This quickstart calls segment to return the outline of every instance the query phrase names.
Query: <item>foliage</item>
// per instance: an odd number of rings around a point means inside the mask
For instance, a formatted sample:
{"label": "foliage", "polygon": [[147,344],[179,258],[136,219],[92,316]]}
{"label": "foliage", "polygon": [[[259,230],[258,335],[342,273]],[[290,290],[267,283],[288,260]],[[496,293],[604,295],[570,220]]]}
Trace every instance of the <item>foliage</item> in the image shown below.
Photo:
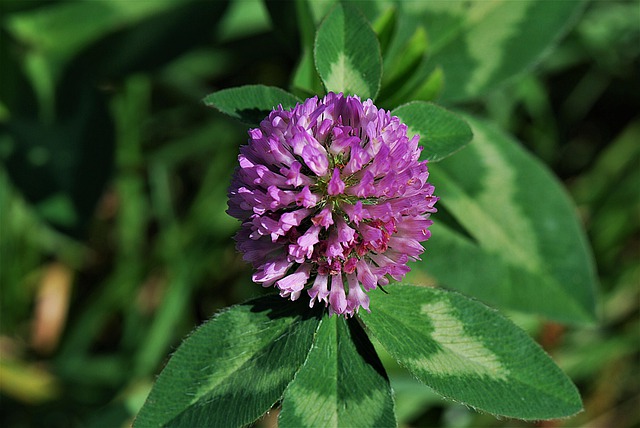
{"label": "foliage", "polygon": [[[236,303],[191,334],[167,365],[148,401],[174,399],[172,378],[194,379],[191,411],[178,415],[187,406],[178,400],[164,422],[189,424],[217,415],[226,423],[243,424],[254,421],[281,399],[280,425],[356,424],[345,405],[388,410],[367,413],[369,425],[513,425],[441,400],[396,365],[396,360],[438,393],[492,413],[534,420],[568,415],[580,409],[573,387],[531,338],[494,310],[451,291],[395,286],[372,296],[372,314],[361,313],[361,321],[306,314],[301,307],[267,296],[236,304],[260,293],[230,240],[237,226],[225,213],[227,189],[239,145],[246,139],[246,126],[202,106],[201,99],[223,112],[253,125],[276,103],[288,104],[329,89],[374,97],[421,134],[440,204],[423,262],[413,264],[411,282],[452,288],[500,309],[539,341],[581,389],[586,412],[558,424],[632,425],[637,382],[631,374],[637,369],[638,277],[638,137],[638,24],[636,3],[534,2],[351,2],[336,7],[330,2],[207,2],[165,0],[160,2],[4,2],[3,10],[0,176],[1,387],[4,425],[25,426],[47,419],[52,426],[121,425],[137,414],[168,354],[193,327],[223,307]],[[262,392],[246,400],[246,413],[227,413],[229,401],[211,399],[241,390]],[[491,400],[487,380],[529,399],[528,405]],[[401,328],[422,336],[421,348],[396,339]],[[179,360],[212,352],[188,373]],[[248,373],[271,373],[271,378],[246,387]],[[206,343],[223,336],[243,339],[218,347]],[[592,246],[602,289],[598,309]],[[530,391],[543,381],[551,398]],[[458,365],[437,365],[443,355]],[[329,377],[334,384],[314,380]]]}

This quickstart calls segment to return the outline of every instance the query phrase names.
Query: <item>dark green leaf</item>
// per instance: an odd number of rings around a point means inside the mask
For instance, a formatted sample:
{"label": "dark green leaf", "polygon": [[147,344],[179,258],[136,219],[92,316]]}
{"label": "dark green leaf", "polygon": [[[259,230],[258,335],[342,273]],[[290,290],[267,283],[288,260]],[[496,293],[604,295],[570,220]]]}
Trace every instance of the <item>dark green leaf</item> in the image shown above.
{"label": "dark green leaf", "polygon": [[[50,63],[50,70],[54,78],[58,76],[64,64],[85,47],[117,29],[137,23],[142,20],[178,6],[177,2],[164,0],[153,2],[141,2],[129,3],[99,0],[88,2],[73,2],[53,4],[49,7],[24,12],[12,15],[6,22],[8,30],[17,38],[27,45],[33,48],[33,53],[43,55]],[[93,19],[84,19],[89,15]]]}
{"label": "dark green leaf", "polygon": [[199,328],[180,346],[161,374],[135,421],[135,427],[164,426],[242,426],[254,421],[267,411],[279,399],[307,356],[320,318],[312,315],[304,304],[294,303],[275,295],[256,299],[227,309]]}
{"label": "dark green leaf", "polygon": [[379,44],[374,32],[364,17],[352,6],[347,3],[339,3],[326,17],[318,30],[315,45],[315,64],[327,90],[328,91],[359,95],[363,100],[369,98],[374,99],[378,92],[382,73],[382,63]]}
{"label": "dark green leaf", "polygon": [[389,381],[382,365],[372,345],[356,319],[345,320],[343,317],[326,315],[318,331],[315,344],[304,365],[286,390],[279,422],[279,427],[395,427],[394,405]]}
{"label": "dark green leaf", "polygon": [[206,105],[214,107],[220,111],[230,116],[240,120],[252,126],[257,126],[269,113],[272,110],[279,105],[286,109],[295,106],[299,99],[293,95],[279,88],[260,85],[248,85],[239,87],[226,89],[210,94],[203,100]]}
{"label": "dark green leaf", "polygon": [[96,205],[112,172],[114,156],[114,127],[110,120],[102,94],[95,90],[86,89],[73,95],[77,102],[73,109],[60,117],[58,123],[48,124],[31,119],[16,117],[9,121],[7,128],[14,141],[13,150],[3,160],[14,184],[42,217],[57,228],[73,236],[81,236],[89,220],[95,213]]}
{"label": "dark green leaf", "polygon": [[578,390],[549,357],[526,333],[495,311],[481,304],[456,293],[431,288],[406,285],[389,285],[386,289],[389,293],[371,292],[371,313],[362,313],[361,318],[385,349],[420,380],[444,396],[492,414],[530,420],[549,419],[571,416],[581,410],[582,406]]}
{"label": "dark green leaf", "polygon": [[470,142],[473,135],[468,125],[458,116],[436,105],[424,102],[411,102],[393,110],[392,114],[398,116],[408,127],[408,135],[420,134],[420,143],[425,147],[421,158],[436,162],[454,153]]}

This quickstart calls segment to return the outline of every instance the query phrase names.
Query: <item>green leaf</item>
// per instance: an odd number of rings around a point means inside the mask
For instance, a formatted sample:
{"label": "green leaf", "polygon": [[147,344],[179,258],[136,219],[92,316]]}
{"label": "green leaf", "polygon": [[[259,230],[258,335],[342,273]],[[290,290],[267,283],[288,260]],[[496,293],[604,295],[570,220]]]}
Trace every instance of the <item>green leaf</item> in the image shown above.
{"label": "green leaf", "polygon": [[365,18],[352,6],[347,3],[338,3],[326,17],[317,32],[315,44],[315,64],[327,91],[342,92],[346,94],[354,94],[360,96],[363,100],[369,98],[374,99],[378,92],[382,73],[382,63],[379,44],[374,32]]}
{"label": "green leaf", "polygon": [[423,100],[428,101],[437,100],[440,96],[444,86],[444,74],[441,68],[438,67],[433,70],[430,73],[417,88],[412,98],[416,100]]}
{"label": "green leaf", "polygon": [[446,86],[441,99],[452,102],[476,97],[489,89],[530,68],[561,37],[583,7],[584,1],[550,1],[524,0],[520,1],[498,0],[490,2],[456,0],[443,2],[400,2],[404,14],[419,17],[422,24],[429,31],[430,45],[430,60],[433,66],[442,66],[446,77]]}
{"label": "green leaf", "polygon": [[558,321],[574,323],[594,322],[595,318],[595,301],[596,277],[592,258],[574,206],[557,179],[536,159],[519,147],[518,143],[483,121],[465,116],[473,130],[474,140],[464,150],[440,163],[430,166],[430,180],[435,186],[440,203],[459,225],[445,231],[434,229],[427,245],[428,253],[422,262],[415,267],[434,277],[442,285],[459,290],[501,307],[542,315]]}
{"label": "green leaf", "polygon": [[383,80],[384,89],[392,91],[399,89],[415,71],[426,55],[428,44],[427,32],[422,26],[418,26],[415,31],[403,47],[399,54],[393,62],[385,62],[385,72]]}
{"label": "green leaf", "polygon": [[266,296],[227,309],[199,328],[180,346],[160,375],[150,394],[135,421],[135,427],[160,426],[242,426],[254,421],[267,411],[279,399],[307,356],[320,318],[311,315],[304,304],[293,303],[278,296]]}
{"label": "green leaf", "polygon": [[356,319],[346,320],[342,317],[325,315],[318,330],[315,343],[304,365],[286,390],[279,419],[279,427],[392,427],[397,426],[394,413],[394,405],[389,380],[372,344]]}
{"label": "green leaf", "polygon": [[540,347],[523,331],[494,310],[456,293],[431,288],[406,285],[390,285],[385,287],[388,295],[380,292],[370,293],[372,313],[362,313],[361,318],[383,347],[416,377],[442,395],[491,414],[530,420],[549,419],[571,416],[582,409],[581,399],[575,386]]}
{"label": "green leaf", "polygon": [[397,8],[394,6],[388,6],[372,23],[372,27],[376,34],[380,45],[381,52],[383,59],[387,48],[391,40],[393,34],[396,29],[397,13]]}
{"label": "green leaf", "polygon": [[424,102],[412,102],[393,109],[392,114],[399,117],[408,127],[408,134],[410,138],[415,134],[420,134],[420,141],[424,148],[421,158],[434,162],[441,160],[457,151],[470,142],[473,135],[468,125],[458,116],[436,105]]}
{"label": "green leaf", "polygon": [[252,126],[258,126],[261,120],[265,118],[273,109],[279,105],[286,109],[294,107],[300,100],[295,96],[279,88],[261,85],[248,85],[221,90],[204,97],[204,103],[208,106],[214,107],[223,113],[240,120]]}
{"label": "green leaf", "polygon": [[390,110],[403,103],[419,100],[425,101],[432,100],[420,97],[424,94],[417,93],[434,72],[428,60],[428,54],[429,40],[427,31],[417,16],[409,15],[401,10],[397,15],[397,20],[393,34],[387,46],[383,59],[383,80],[381,89],[378,95],[377,104],[382,107]]}
{"label": "green leaf", "polygon": [[218,28],[216,28],[217,40],[227,42],[260,34],[269,30],[272,25],[269,18],[267,8],[262,0],[244,0],[230,2],[222,17],[221,21]]}
{"label": "green leaf", "polygon": [[[49,124],[29,118],[16,117],[9,122],[6,128],[14,141],[14,150],[3,160],[14,184],[28,201],[34,205],[41,216],[60,230],[72,236],[82,237],[86,226],[95,213],[96,205],[113,171],[114,145],[115,141],[113,119],[109,117],[106,107],[97,89],[77,94],[77,104],[60,115],[59,122]],[[92,150],[83,150],[88,139],[92,139]],[[137,110],[131,117],[144,117],[143,110]]]}

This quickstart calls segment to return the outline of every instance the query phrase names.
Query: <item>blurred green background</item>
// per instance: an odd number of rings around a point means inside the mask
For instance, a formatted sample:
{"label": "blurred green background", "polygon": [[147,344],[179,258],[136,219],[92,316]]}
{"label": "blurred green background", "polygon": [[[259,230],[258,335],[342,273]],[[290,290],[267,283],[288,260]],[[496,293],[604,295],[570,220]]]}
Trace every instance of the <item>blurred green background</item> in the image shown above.
{"label": "blurred green background", "polygon": [[[183,337],[218,309],[264,292],[250,281],[250,272],[231,241],[238,223],[226,215],[226,193],[240,144],[246,140],[246,127],[202,105],[202,97],[217,90],[253,82],[287,88],[301,52],[294,9],[287,2],[158,0],[154,1],[5,1],[1,2],[0,74],[0,425],[8,427],[128,426],[145,398],[156,374]],[[593,327],[566,327],[513,313],[509,317],[528,330],[580,387],[586,411],[570,420],[532,424],[477,414],[466,407],[444,402],[382,356],[391,374],[400,426],[537,426],[640,427],[640,4],[636,2],[590,2],[571,31],[535,68],[466,106],[466,110],[488,117],[515,136],[559,176],[576,203],[595,254],[600,278],[600,324]],[[274,411],[258,424],[274,425]]]}

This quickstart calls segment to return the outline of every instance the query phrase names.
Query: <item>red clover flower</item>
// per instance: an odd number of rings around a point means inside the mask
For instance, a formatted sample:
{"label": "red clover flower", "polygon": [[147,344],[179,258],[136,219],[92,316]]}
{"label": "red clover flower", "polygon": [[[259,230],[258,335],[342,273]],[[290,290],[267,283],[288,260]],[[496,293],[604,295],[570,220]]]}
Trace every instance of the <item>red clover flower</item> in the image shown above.
{"label": "red clover flower", "polygon": [[289,110],[278,107],[254,129],[249,130],[249,143],[240,148],[239,166],[235,171],[229,191],[229,214],[243,222],[236,236],[237,247],[255,268],[253,281],[267,287],[275,285],[281,296],[296,300],[306,288],[312,307],[316,301],[323,302],[331,314],[353,315],[362,307],[369,311],[368,291],[389,283],[389,277],[400,281],[410,269],[406,262],[418,260],[424,250],[420,242],[429,239],[430,215],[438,198],[433,195],[434,187],[428,183],[427,161],[419,161],[418,135],[408,139],[406,126],[388,112],[375,106],[371,100],[362,102],[357,96],[329,93],[323,99],[311,98]]}

